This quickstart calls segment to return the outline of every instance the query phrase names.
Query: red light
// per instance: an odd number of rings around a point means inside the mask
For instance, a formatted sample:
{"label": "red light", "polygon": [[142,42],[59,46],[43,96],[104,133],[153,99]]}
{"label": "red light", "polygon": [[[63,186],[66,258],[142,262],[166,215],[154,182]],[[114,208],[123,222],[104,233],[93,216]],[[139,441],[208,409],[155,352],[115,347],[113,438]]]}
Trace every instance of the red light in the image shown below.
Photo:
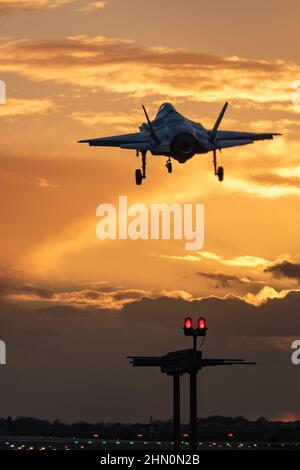
{"label": "red light", "polygon": [[143,438],[143,434],[142,433],[138,433],[137,436],[139,438]]}
{"label": "red light", "polygon": [[184,328],[187,329],[191,329],[192,327],[192,319],[190,317],[186,317],[184,321]]}
{"label": "red light", "polygon": [[202,317],[198,319],[198,323],[197,326],[199,330],[203,330],[206,329],[206,320]]}
{"label": "red light", "polygon": [[93,435],[94,438],[99,438],[99,434],[95,433]]}

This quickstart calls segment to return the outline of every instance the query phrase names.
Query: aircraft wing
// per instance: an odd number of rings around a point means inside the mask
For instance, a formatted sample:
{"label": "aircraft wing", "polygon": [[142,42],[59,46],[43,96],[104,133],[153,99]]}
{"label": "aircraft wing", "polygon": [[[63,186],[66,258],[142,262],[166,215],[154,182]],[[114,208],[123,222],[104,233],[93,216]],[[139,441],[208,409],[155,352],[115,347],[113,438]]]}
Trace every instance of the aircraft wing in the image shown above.
{"label": "aircraft wing", "polygon": [[126,134],[115,136],[108,137],[87,139],[78,141],[80,143],[87,143],[91,146],[114,147],[140,149],[142,150],[144,146],[151,145],[150,138],[149,134],[145,133],[137,132],[139,133]]}
{"label": "aircraft wing", "polygon": [[246,145],[261,140],[269,140],[273,139],[273,137],[277,135],[282,135],[277,133],[256,133],[248,132],[226,131],[217,131],[216,138],[216,142],[217,148],[226,148],[233,147],[241,145]]}

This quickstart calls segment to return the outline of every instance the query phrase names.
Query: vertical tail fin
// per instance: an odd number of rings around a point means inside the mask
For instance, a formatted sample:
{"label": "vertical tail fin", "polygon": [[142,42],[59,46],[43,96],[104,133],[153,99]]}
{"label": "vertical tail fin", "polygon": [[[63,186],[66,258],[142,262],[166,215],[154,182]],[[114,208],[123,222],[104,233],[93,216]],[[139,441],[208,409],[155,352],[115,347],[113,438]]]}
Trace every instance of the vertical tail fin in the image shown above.
{"label": "vertical tail fin", "polygon": [[214,141],[216,137],[217,131],[223,118],[225,113],[228,106],[228,102],[226,102],[223,107],[219,115],[211,132],[210,133],[210,138],[213,142]]}

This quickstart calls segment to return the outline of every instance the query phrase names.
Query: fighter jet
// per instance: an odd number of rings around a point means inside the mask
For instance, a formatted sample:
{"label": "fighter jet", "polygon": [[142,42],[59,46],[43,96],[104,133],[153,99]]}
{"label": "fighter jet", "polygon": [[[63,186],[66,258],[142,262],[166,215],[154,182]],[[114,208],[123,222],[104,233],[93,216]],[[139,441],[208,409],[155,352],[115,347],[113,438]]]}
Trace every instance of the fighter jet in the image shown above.
{"label": "fighter jet", "polygon": [[213,155],[213,165],[214,173],[218,178],[219,182],[224,180],[224,168],[217,163],[217,150],[221,151],[222,149],[250,144],[260,140],[273,139],[273,136],[280,135],[276,133],[261,133],[230,131],[218,130],[228,105],[226,101],[212,129],[207,129],[201,124],[193,121],[178,112],[172,104],[168,103],[163,103],[159,108],[154,120],[150,120],[144,105],[142,106],[147,122],[142,124],[139,128],[140,132],[109,137],[88,139],[78,141],[81,143],[87,143],[91,146],[104,147],[116,147],[124,149],[131,149],[135,150],[137,156],[141,155],[142,159],[141,169],[136,169],[135,174],[135,180],[137,185],[141,185],[146,176],[146,157],[148,151],[154,156],[162,156],[167,157],[166,166],[168,173],[172,173],[172,159],[176,160],[181,164],[198,154],[205,154],[211,151]]}

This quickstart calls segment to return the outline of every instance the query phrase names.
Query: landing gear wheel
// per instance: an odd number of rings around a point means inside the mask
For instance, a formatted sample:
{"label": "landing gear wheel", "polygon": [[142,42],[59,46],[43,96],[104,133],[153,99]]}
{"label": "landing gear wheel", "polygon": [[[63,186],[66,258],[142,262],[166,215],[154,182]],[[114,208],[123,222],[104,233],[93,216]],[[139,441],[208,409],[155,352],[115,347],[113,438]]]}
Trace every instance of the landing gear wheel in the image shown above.
{"label": "landing gear wheel", "polygon": [[136,185],[141,185],[142,183],[143,178],[142,171],[140,169],[136,169],[135,173],[135,177]]}
{"label": "landing gear wheel", "polygon": [[217,173],[218,179],[219,181],[223,181],[224,177],[224,169],[221,165],[219,168],[218,166]]}
{"label": "landing gear wheel", "polygon": [[168,173],[172,173],[172,162],[170,161],[169,160],[166,164],[167,169]]}

